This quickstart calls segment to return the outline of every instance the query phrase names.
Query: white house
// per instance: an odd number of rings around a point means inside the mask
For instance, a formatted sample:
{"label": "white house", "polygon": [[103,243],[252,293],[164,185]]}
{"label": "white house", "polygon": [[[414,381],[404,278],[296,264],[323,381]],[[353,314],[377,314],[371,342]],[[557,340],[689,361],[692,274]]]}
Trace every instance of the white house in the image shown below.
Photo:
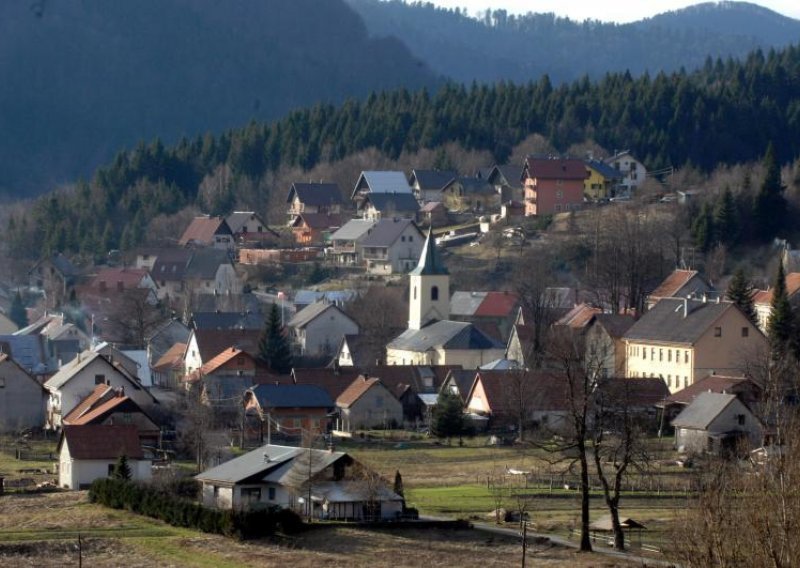
{"label": "white house", "polygon": [[202,485],[203,505],[224,509],[246,510],[253,508],[276,506],[294,510],[305,517],[310,511],[312,518],[336,520],[384,520],[397,518],[402,512],[403,499],[391,490],[387,482],[345,452],[273,445],[266,445],[195,476]]}
{"label": "white house", "polygon": [[55,429],[61,427],[61,418],[70,412],[82,400],[92,392],[97,385],[104,384],[121,389],[138,405],[144,409],[158,402],[134,375],[130,374],[121,364],[112,361],[102,354],[92,351],[84,351],[63,367],[43,385],[49,394],[46,410],[46,428]]}
{"label": "white house", "polygon": [[120,457],[124,455],[127,459],[130,468],[132,480],[146,481],[152,478],[152,461],[144,455],[136,426],[130,425],[119,426],[103,425],[64,426],[57,448],[59,456],[59,487],[75,490],[86,488],[97,479],[111,476]]}
{"label": "white house", "polygon": [[633,156],[629,150],[623,150],[604,160],[604,162],[619,172],[622,177],[619,187],[628,192],[633,191],[644,183],[647,173],[646,167],[638,160]]}
{"label": "white house", "polygon": [[407,272],[415,266],[419,257],[424,241],[424,236],[413,220],[396,218],[383,218],[369,230],[367,235],[360,242],[361,255],[366,265],[367,273],[386,275]]}
{"label": "white house", "polygon": [[337,306],[323,302],[315,302],[299,311],[288,323],[288,328],[292,331],[293,337],[301,355],[315,356],[322,355],[333,355],[345,335],[356,335],[360,332],[358,324],[348,316]]}
{"label": "white house", "polygon": [[712,453],[718,454],[759,447],[762,443],[763,425],[737,395],[711,392],[702,392],[672,422],[675,432],[675,441],[677,449],[681,452]]}

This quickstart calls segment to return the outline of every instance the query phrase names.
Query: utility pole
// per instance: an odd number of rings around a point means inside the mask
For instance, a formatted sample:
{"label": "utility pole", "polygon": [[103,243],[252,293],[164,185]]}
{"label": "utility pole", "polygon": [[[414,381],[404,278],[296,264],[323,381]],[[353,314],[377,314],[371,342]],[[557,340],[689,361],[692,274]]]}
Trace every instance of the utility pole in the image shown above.
{"label": "utility pole", "polygon": [[527,534],[527,522],[522,518],[522,554],[521,567],[525,568],[526,564]]}

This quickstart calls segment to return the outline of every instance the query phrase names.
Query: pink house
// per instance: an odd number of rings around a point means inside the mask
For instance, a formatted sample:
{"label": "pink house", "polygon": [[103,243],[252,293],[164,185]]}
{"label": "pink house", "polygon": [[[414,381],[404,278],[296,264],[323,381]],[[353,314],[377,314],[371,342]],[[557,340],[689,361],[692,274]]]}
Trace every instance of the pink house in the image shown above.
{"label": "pink house", "polygon": [[558,158],[542,158],[528,157],[523,170],[525,205],[525,216],[551,214],[579,209],[582,205],[583,197],[584,179],[589,175],[584,164],[580,159]]}

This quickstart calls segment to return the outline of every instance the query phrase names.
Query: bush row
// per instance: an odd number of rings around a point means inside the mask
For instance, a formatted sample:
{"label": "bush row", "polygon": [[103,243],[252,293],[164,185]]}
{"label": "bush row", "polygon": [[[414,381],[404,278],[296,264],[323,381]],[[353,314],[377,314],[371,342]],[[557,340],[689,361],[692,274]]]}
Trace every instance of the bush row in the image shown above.
{"label": "bush row", "polygon": [[204,532],[218,534],[243,540],[268,536],[280,530],[287,533],[296,532],[302,528],[302,521],[294,512],[277,508],[249,511],[238,511],[213,509],[177,497],[163,490],[145,484],[109,478],[95,480],[89,490],[89,501],[117,509],[123,509],[164,521],[174,526],[197,529]]}

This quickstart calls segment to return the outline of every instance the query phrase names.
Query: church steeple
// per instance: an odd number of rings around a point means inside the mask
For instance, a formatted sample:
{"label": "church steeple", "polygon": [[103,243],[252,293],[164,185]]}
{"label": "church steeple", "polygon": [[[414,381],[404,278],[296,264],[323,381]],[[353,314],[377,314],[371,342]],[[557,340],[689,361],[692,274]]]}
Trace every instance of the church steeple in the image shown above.
{"label": "church steeple", "polygon": [[449,275],[447,269],[441,262],[432,233],[429,228],[428,233],[417,267],[410,272],[409,323],[409,329],[417,330],[434,321],[448,319],[450,306],[449,281]]}

